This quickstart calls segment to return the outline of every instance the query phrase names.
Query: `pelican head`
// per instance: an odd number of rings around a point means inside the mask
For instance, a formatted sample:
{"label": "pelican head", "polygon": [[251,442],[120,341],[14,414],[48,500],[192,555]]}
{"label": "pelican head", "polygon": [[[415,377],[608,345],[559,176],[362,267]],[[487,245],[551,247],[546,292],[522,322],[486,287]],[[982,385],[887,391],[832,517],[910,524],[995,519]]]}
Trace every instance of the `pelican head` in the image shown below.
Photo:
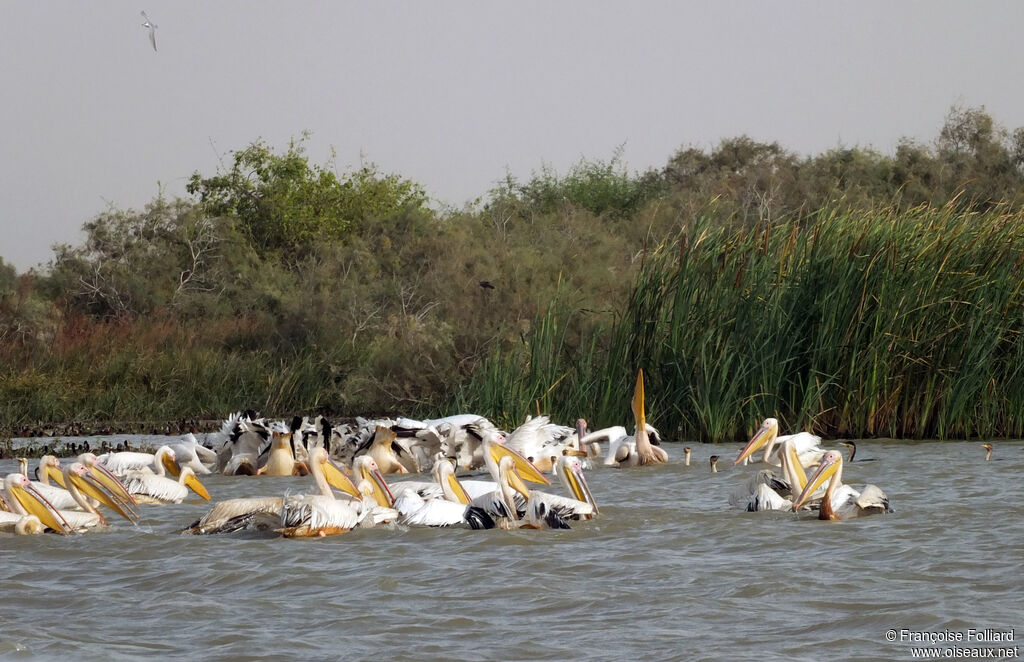
{"label": "pelican head", "polygon": [[346,475],[330,460],[328,451],[323,447],[317,446],[309,454],[311,470],[315,475],[321,474],[329,486],[340,490],[356,499],[362,499],[362,493],[354,482]]}
{"label": "pelican head", "polygon": [[79,454],[77,461],[89,469],[89,473],[98,481],[112,494],[116,495],[116,499],[127,506],[129,510],[139,504],[127,490],[118,478],[91,452]]}
{"label": "pelican head", "polygon": [[447,500],[468,505],[471,500],[469,496],[455,475],[455,465],[447,458],[442,457],[435,461],[432,472],[435,480],[441,488]]}
{"label": "pelican head", "polygon": [[376,501],[380,506],[388,508],[392,507],[394,502],[394,497],[382,474],[376,461],[370,455],[362,455],[353,462],[353,472],[358,479],[371,481],[374,486],[374,496]]}
{"label": "pelican head", "polygon": [[542,484],[550,485],[551,483],[531,461],[518,452],[503,444],[504,436],[485,438],[483,443],[485,462],[497,480],[502,458],[509,458],[521,479]]}
{"label": "pelican head", "polygon": [[[138,516],[131,507],[120,497],[119,490],[111,489],[92,469],[77,461],[67,466],[63,469],[64,478],[70,492],[77,492],[106,506],[129,521],[137,522]],[[105,518],[97,512],[102,522],[106,524]],[[123,485],[119,482],[117,483],[124,489]]]}
{"label": "pelican head", "polygon": [[570,493],[579,501],[586,502],[592,506],[594,514],[599,514],[598,507],[590,490],[583,472],[583,467],[581,461],[575,457],[564,455],[556,461],[556,472],[566,489]]}
{"label": "pelican head", "polygon": [[10,506],[16,511],[23,515],[32,515],[38,518],[41,523],[61,534],[67,534],[72,533],[73,529],[59,512],[32,484],[28,477],[23,474],[12,473],[6,476],[4,483],[5,492],[9,496]]}
{"label": "pelican head", "polygon": [[986,443],[982,446],[987,451],[985,460],[988,461],[991,459],[993,448],[991,444]]}
{"label": "pelican head", "polygon": [[641,465],[661,463],[667,462],[668,456],[664,450],[652,444],[652,438],[646,421],[645,406],[645,393],[643,371],[638,369],[633,399],[631,403],[636,425],[635,440],[637,454]]}
{"label": "pelican head", "polygon": [[209,501],[211,497],[203,484],[199,480],[194,471],[190,466],[186,466],[181,469],[179,479],[183,484],[205,500]]}
{"label": "pelican head", "polygon": [[[793,504],[792,511],[797,511],[810,497],[816,491],[829,479],[841,480],[842,466],[843,462],[841,453],[833,450],[825,454],[821,461],[817,470],[808,481],[804,489]],[[827,491],[824,499],[831,498]]]}
{"label": "pelican head", "polygon": [[26,515],[19,520],[15,525],[15,533],[18,535],[35,535],[43,533],[46,527],[36,515]]}
{"label": "pelican head", "polygon": [[587,456],[587,450],[584,446],[582,441],[587,433],[587,423],[585,419],[579,418],[576,422],[575,430],[576,432],[576,450],[582,453],[583,458]]}
{"label": "pelican head", "polygon": [[504,456],[498,461],[498,485],[503,500],[510,513],[511,518],[515,519],[517,514],[512,491],[518,492],[528,501],[531,493],[516,470],[516,463],[512,457]]}
{"label": "pelican head", "polygon": [[762,447],[766,447],[765,455],[766,459],[774,447],[774,440],[777,438],[779,429],[778,420],[774,418],[767,418],[742,451],[734,462],[734,466],[745,460]]}

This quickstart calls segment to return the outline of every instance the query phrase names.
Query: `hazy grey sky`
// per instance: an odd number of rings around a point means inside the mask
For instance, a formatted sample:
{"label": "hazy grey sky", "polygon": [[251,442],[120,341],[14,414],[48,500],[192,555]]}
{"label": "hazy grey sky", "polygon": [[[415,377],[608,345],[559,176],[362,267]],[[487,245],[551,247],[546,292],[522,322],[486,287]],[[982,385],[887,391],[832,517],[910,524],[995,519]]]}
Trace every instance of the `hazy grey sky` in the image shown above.
{"label": "hazy grey sky", "polygon": [[[712,147],[723,138],[745,134],[804,153],[857,144],[890,153],[901,136],[928,141],[936,135],[951,104],[985,107],[999,123],[1012,128],[1024,125],[1024,2],[723,2],[471,1],[259,2],[201,1],[91,2],[2,0],[0,15],[0,257],[22,270],[52,258],[52,244],[81,242],[81,224],[111,205],[140,209],[163,188],[168,196],[182,195],[191,172],[215,173],[220,157],[261,137],[277,148],[309,129],[308,153],[314,163],[325,163],[333,147],[339,171],[357,165],[361,157],[424,185],[436,200],[458,206],[485,193],[508,172],[523,178],[546,162],[562,173],[582,157],[608,159],[620,144],[630,170],[661,167],[680,146]],[[155,53],[139,12],[143,9],[157,26]]]}

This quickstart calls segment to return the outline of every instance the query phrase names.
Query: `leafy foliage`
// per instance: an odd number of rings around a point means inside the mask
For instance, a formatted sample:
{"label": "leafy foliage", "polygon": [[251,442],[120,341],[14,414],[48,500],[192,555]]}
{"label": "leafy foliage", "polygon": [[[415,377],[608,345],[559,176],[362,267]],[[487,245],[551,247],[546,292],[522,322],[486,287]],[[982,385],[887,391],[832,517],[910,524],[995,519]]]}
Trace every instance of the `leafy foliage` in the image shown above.
{"label": "leafy foliage", "polygon": [[232,165],[228,171],[207,178],[195,172],[186,188],[189,193],[197,196],[207,215],[234,217],[258,253],[264,254],[277,252],[286,255],[306,249],[316,241],[342,239],[366,219],[385,217],[410,209],[424,208],[427,201],[425,193],[417,184],[394,175],[381,175],[372,163],[340,178],[329,168],[309,164],[301,143],[292,141],[284,154],[276,154],[264,142],[256,142],[233,154]]}

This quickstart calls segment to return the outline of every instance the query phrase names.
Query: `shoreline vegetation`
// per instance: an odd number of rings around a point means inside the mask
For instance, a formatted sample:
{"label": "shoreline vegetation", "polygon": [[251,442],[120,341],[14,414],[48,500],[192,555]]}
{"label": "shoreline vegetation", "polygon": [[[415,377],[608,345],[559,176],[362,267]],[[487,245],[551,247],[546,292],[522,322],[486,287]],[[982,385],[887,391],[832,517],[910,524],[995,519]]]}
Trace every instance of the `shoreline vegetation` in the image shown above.
{"label": "shoreline vegetation", "polygon": [[142,211],[111,208],[85,223],[82,246],[58,245],[48,266],[20,274],[0,260],[0,435],[118,429],[105,421],[162,421],[140,429],[201,429],[237,410],[256,409],[271,417],[323,414],[347,418],[379,412],[426,418],[471,411],[509,428],[539,411],[565,421],[584,416],[595,429],[629,419],[630,380],[638,367],[646,374],[650,416],[668,438],[719,442],[745,440],[767,415],[779,418],[785,431],[810,430],[825,437],[1021,438],[1024,429],[1024,127],[1008,132],[981,109],[953,108],[932,144],[902,141],[892,156],[861,148],[839,148],[808,157],[744,137],[725,140],[711,151],[683,147],[662,169],[630,173],[615,154],[608,162],[583,160],[564,175],[543,167],[524,183],[509,176],[481,199],[460,209],[435,208],[420,185],[369,164],[349,173],[307,162],[300,139],[278,154],[260,141],[234,153],[220,173],[191,177],[188,199],[155,199]]}

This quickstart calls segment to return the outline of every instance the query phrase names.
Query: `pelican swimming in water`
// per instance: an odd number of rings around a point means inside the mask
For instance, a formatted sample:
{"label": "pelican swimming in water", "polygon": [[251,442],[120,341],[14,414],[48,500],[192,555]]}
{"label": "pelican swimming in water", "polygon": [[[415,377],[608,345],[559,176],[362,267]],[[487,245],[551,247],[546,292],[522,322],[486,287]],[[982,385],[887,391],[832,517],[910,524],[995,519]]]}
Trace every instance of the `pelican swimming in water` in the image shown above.
{"label": "pelican swimming in water", "polygon": [[193,433],[188,433],[185,439],[169,445],[175,454],[174,468],[169,469],[173,475],[177,476],[182,468],[189,465],[198,476],[213,473],[209,467],[216,465],[217,457],[215,452],[199,443]]}
{"label": "pelican swimming in water", "polygon": [[[124,508],[131,510],[138,504],[117,477],[102,463],[96,455],[90,452],[84,452],[78,456],[77,461],[86,467],[91,478],[100,484],[105,491],[110,495]],[[59,480],[64,488],[68,486],[64,484],[63,471]]]}
{"label": "pelican swimming in water", "polygon": [[476,529],[494,527],[493,520],[479,509],[470,505],[471,497],[455,475],[453,462],[441,456],[435,461],[432,471],[435,482],[417,490],[411,485],[400,483],[393,485],[397,494],[394,503],[394,508],[399,514],[399,523],[412,526],[446,527],[463,525]]}
{"label": "pelican swimming in water", "polygon": [[632,466],[665,463],[668,459],[668,453],[659,446],[651,443],[652,436],[646,421],[644,383],[642,369],[638,370],[634,394],[631,404],[635,419],[636,431],[634,437],[625,437],[609,443],[609,450],[605,461],[606,465]]}
{"label": "pelican swimming in water", "polygon": [[[284,496],[252,497],[230,499],[216,503],[204,516],[183,530],[182,534],[203,534],[228,533],[255,526],[259,528],[273,528],[281,526],[280,514],[284,503]],[[325,449],[321,447],[310,453],[310,473],[318,490],[315,494],[333,497],[332,486],[357,499],[363,498],[355,483],[331,462]]]}
{"label": "pelican swimming in water", "polygon": [[50,505],[43,496],[39,494],[26,475],[18,473],[11,473],[6,476],[3,483],[3,502],[10,511],[4,511],[0,518],[8,521],[12,529],[17,532],[20,527],[30,531],[34,528],[25,518],[30,516],[35,517],[44,525],[54,531],[61,534],[68,534],[73,532],[73,528],[62,516],[59,510]]}
{"label": "pelican swimming in water", "polygon": [[[34,487],[55,509],[75,509],[79,507],[69,491],[62,487],[63,479],[60,460],[52,455],[44,455],[39,458],[39,463],[35,473],[39,480],[32,481]],[[26,458],[19,458],[19,469],[22,474],[28,475],[28,462]],[[56,485],[50,483],[50,479],[54,481]]]}
{"label": "pelican swimming in water", "polygon": [[569,529],[568,519],[588,519],[597,513],[596,505],[583,477],[582,465],[576,457],[564,456],[558,460],[560,465],[557,471],[570,491],[583,499],[570,498],[529,489],[523,481],[512,457],[506,456],[499,459],[497,490],[473,499],[470,505],[483,511],[502,528],[544,528]]}
{"label": "pelican swimming in water", "polygon": [[190,490],[205,500],[210,501],[210,496],[204,485],[200,482],[191,466],[186,466],[181,469],[177,480],[151,473],[140,471],[132,472],[126,475],[123,481],[126,489],[139,503],[162,504],[174,504],[181,503],[187,497]]}
{"label": "pelican swimming in water", "polygon": [[271,432],[265,421],[254,414],[243,414],[239,412],[228,417],[222,425],[219,435],[225,439],[217,453],[217,465],[221,473],[228,475],[256,475],[262,450],[269,440]]}
{"label": "pelican swimming in water", "polygon": [[807,482],[806,475],[799,461],[796,449],[796,445],[792,439],[786,439],[780,446],[780,471],[782,476],[778,477],[769,469],[760,470],[742,487],[734,491],[730,497],[730,504],[742,508],[748,512],[760,512],[774,510],[790,510],[793,503],[792,499],[802,491]]}
{"label": "pelican swimming in water", "polygon": [[[277,530],[285,537],[323,537],[347,532],[365,521],[369,525],[395,519],[398,515],[391,507],[392,498],[374,458],[366,455],[355,459],[359,467],[355,470],[360,478],[356,499],[337,499],[330,489],[321,489],[321,493],[316,494],[284,498],[280,512],[281,528]],[[313,461],[322,467],[328,466],[322,460],[328,456],[324,448],[315,448],[312,453]],[[386,494],[387,505],[380,503],[379,488]],[[326,482],[326,476],[320,475],[316,480]]]}
{"label": "pelican swimming in water", "polygon": [[[309,468],[305,461],[296,461],[294,432],[281,424],[279,424],[272,429],[272,439],[267,462],[257,470],[257,475],[282,476],[305,475],[309,473]],[[304,455],[308,455],[308,451],[303,450]]]}
{"label": "pelican swimming in water", "polygon": [[63,468],[62,472],[65,485],[82,510],[60,510],[60,515],[74,530],[80,532],[95,528],[108,526],[106,518],[100,513],[96,504],[103,504],[134,524],[138,521],[138,516],[122,499],[118,493],[110,491],[106,484],[97,479],[83,463],[75,461]]}
{"label": "pelican swimming in water", "polygon": [[375,461],[381,473],[386,474],[396,473],[401,474],[407,474],[413,471],[418,471],[418,467],[413,466],[411,469],[404,464],[397,454],[394,446],[398,435],[388,427],[381,425],[376,425],[374,436],[367,452]]}
{"label": "pelican swimming in water", "polygon": [[115,476],[122,477],[132,471],[150,471],[162,476],[169,471],[174,475],[178,475],[178,468],[175,452],[167,445],[162,445],[153,453],[126,451],[110,453],[99,456],[98,460]]}
{"label": "pelican swimming in water", "polygon": [[802,432],[792,435],[778,436],[779,427],[777,418],[767,418],[739,455],[734,462],[734,466],[749,458],[758,450],[764,446],[765,450],[763,461],[776,466],[781,464],[779,448],[782,441],[792,440],[801,464],[804,468],[817,465],[827,450],[820,447],[821,438],[806,432]]}
{"label": "pelican swimming in water", "polygon": [[837,451],[828,451],[822,459],[817,471],[809,480],[806,486],[794,503],[793,510],[798,510],[822,484],[828,481],[828,485],[819,509],[819,520],[840,520],[865,515],[890,512],[888,498],[882,490],[873,485],[867,485],[859,492],[841,482],[843,464],[842,455]]}
{"label": "pelican swimming in water", "polygon": [[13,533],[17,535],[37,535],[43,533],[47,528],[36,515],[21,515],[4,511],[0,511],[0,532],[7,533]]}
{"label": "pelican swimming in water", "polygon": [[586,439],[585,431],[586,421],[582,418],[577,420],[575,429],[551,423],[548,416],[537,416],[529,419],[506,437],[504,444],[530,460],[540,471],[551,471],[555,468],[551,458],[560,457],[566,449],[585,452],[580,440]]}

